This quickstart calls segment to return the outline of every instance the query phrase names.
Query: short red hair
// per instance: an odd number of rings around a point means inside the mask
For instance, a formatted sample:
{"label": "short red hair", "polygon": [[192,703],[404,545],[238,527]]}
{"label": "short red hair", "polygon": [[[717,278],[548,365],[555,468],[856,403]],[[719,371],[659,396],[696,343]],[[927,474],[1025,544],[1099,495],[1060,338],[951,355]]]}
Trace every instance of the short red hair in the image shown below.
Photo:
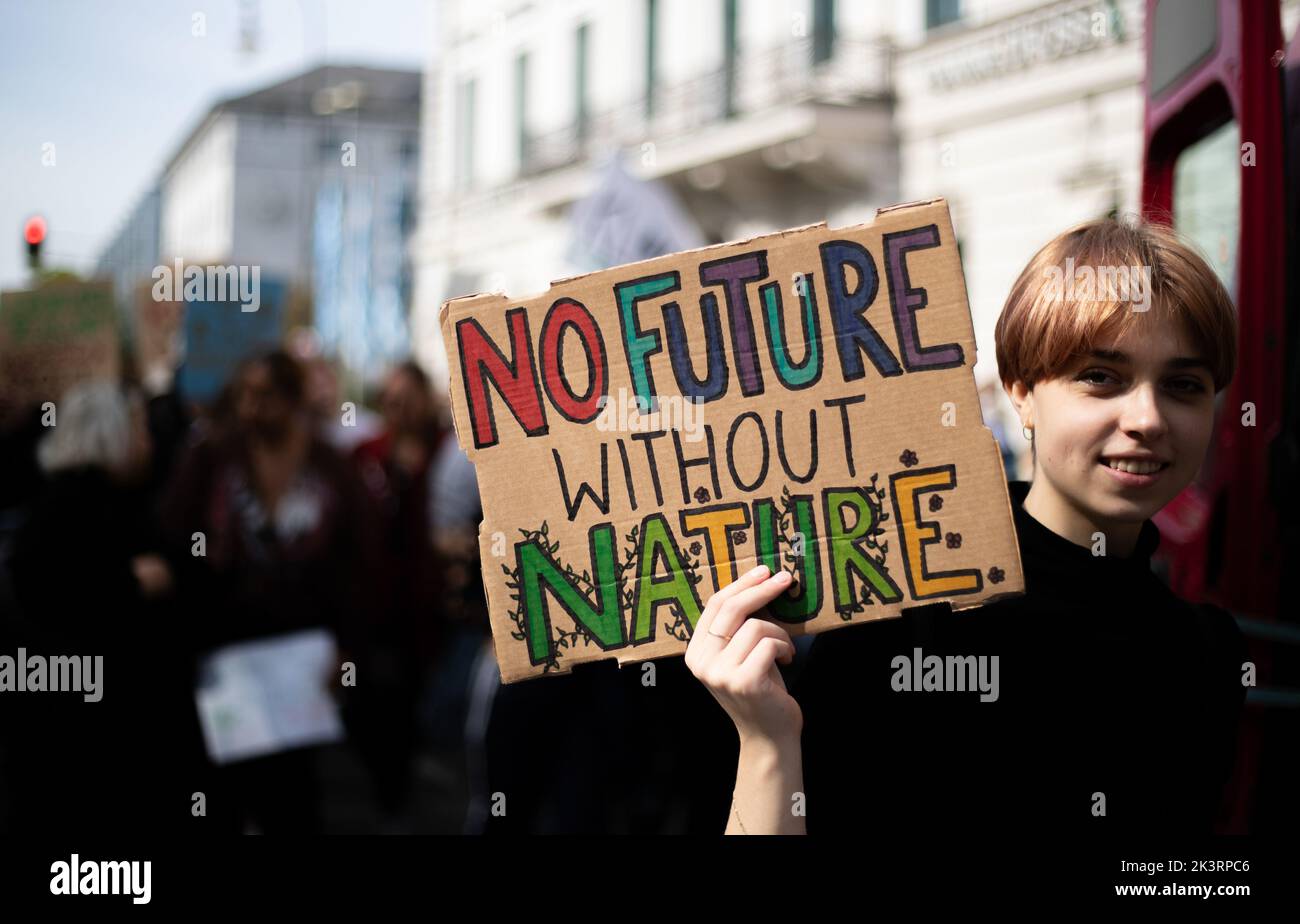
{"label": "short red hair", "polygon": [[[1012,287],[995,329],[996,353],[1000,377],[1005,387],[1018,380],[1031,387],[1038,381],[1066,373],[1075,358],[1087,354],[1102,341],[1125,336],[1131,329],[1154,330],[1157,322],[1170,318],[1180,325],[1210,367],[1217,392],[1226,387],[1235,374],[1237,354],[1237,313],[1227,290],[1203,257],[1168,226],[1140,221],[1107,219],[1085,222],[1058,235],[1035,254]],[[1063,279],[1087,268],[1097,280],[1115,280],[1117,270],[1141,269],[1148,310],[1137,310],[1125,275],[1120,286],[1058,284]]]}

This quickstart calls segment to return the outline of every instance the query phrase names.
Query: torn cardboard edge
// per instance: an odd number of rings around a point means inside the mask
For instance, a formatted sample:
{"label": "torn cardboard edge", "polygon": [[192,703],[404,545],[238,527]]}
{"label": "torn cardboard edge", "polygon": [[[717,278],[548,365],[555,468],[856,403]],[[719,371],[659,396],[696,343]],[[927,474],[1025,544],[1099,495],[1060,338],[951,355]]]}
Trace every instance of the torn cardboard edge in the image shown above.
{"label": "torn cardboard edge", "polygon": [[707,245],[673,254],[668,254],[557,279],[552,281],[546,290],[523,296],[517,296],[501,292],[474,293],[455,296],[444,301],[439,311],[439,328],[444,326],[450,309],[458,304],[487,299],[501,300],[509,302],[529,302],[544,296],[556,286],[573,284],[592,276],[615,271],[631,269],[662,260],[667,256],[689,257],[722,249],[746,246],[765,240],[782,238],[811,230],[825,229],[830,232],[853,231],[873,228],[880,216],[899,210],[947,203],[943,196],[877,208],[873,220],[829,229],[826,221],[811,223],[784,230],[758,235],[748,238]]}
{"label": "torn cardboard edge", "polygon": [[[448,358],[449,373],[461,368],[458,355],[452,363],[452,345],[456,343],[455,322],[491,315],[494,308],[509,306],[507,313],[551,298],[557,286],[573,286],[602,275],[626,281],[641,268],[672,259],[693,263],[709,253],[733,250],[758,249],[766,253],[768,245],[802,233],[815,232],[852,239],[853,234],[873,231],[879,224],[881,217],[912,208],[944,207],[945,229],[952,240],[939,242],[940,250],[957,246],[945,198],[937,197],[904,204],[878,208],[872,221],[832,228],[824,221],[755,236],[743,240],[720,243],[555,280],[547,290],[522,297],[516,297],[500,292],[458,296],[445,301],[439,310],[439,328]],[[964,274],[958,258],[956,268],[959,278],[965,323],[961,330],[947,333],[944,340],[960,347],[969,360],[964,364],[973,369],[978,359],[978,345],[965,294]],[[492,447],[480,447],[472,440],[465,440],[469,422],[462,422],[461,415],[469,413],[463,400],[461,382],[453,380],[450,384],[450,403],[454,428],[461,447],[476,464],[480,452]],[[837,343],[837,335],[828,333],[825,325],[815,338],[783,341],[787,354],[814,344],[826,347],[824,363],[829,364],[832,351],[828,348]],[[721,350],[707,350],[702,354],[706,359],[719,352],[734,360],[747,357],[757,360],[766,354],[756,343],[748,350],[736,350],[734,340],[723,335]],[[875,286],[879,293],[867,307],[884,298],[886,270],[879,270]],[[978,401],[978,385],[971,374],[969,391]],[[682,286],[677,297],[684,300],[687,292],[696,286],[692,283]],[[608,326],[597,324],[598,330],[608,333]],[[752,305],[750,309],[762,313],[760,306]],[[827,308],[816,308],[819,317]],[[532,330],[533,336],[541,336],[540,331]],[[781,282],[775,276],[768,282]],[[813,274],[821,270],[819,263]],[[530,340],[529,351],[535,348]]]}

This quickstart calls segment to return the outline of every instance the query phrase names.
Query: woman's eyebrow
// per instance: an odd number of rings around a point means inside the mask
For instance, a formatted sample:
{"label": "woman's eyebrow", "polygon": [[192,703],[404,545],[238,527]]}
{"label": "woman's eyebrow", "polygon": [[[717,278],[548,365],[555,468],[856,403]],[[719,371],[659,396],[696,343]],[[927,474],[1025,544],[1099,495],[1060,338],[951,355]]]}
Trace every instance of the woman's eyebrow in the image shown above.
{"label": "woman's eyebrow", "polygon": [[1129,356],[1121,351],[1112,349],[1093,349],[1089,352],[1088,356],[1092,358],[1107,361],[1126,364],[1131,362]]}
{"label": "woman's eyebrow", "polygon": [[[1194,356],[1173,357],[1166,362],[1166,368],[1180,370],[1184,369],[1201,368],[1208,372],[1213,371],[1209,362],[1202,357]],[[1125,364],[1131,363],[1131,358],[1122,351],[1111,349],[1093,349],[1089,352],[1093,358]]]}

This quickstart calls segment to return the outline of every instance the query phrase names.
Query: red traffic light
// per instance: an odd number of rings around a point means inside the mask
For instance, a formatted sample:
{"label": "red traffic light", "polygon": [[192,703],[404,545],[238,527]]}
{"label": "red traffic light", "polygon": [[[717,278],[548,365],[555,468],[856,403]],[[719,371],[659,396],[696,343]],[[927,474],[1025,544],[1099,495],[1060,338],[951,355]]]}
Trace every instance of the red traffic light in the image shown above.
{"label": "red traffic light", "polygon": [[47,226],[45,220],[40,216],[33,216],[27,220],[24,226],[24,235],[26,242],[30,245],[37,245],[43,242],[46,236]]}

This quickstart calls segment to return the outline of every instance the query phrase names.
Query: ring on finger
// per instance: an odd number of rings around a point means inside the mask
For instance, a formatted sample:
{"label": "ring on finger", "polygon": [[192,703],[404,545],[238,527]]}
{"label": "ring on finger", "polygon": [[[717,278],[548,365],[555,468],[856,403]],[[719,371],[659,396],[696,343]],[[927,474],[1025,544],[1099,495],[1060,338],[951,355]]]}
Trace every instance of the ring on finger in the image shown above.
{"label": "ring on finger", "polygon": [[726,641],[730,641],[733,637],[729,635],[725,635],[714,632],[709,628],[707,630],[708,634]]}

